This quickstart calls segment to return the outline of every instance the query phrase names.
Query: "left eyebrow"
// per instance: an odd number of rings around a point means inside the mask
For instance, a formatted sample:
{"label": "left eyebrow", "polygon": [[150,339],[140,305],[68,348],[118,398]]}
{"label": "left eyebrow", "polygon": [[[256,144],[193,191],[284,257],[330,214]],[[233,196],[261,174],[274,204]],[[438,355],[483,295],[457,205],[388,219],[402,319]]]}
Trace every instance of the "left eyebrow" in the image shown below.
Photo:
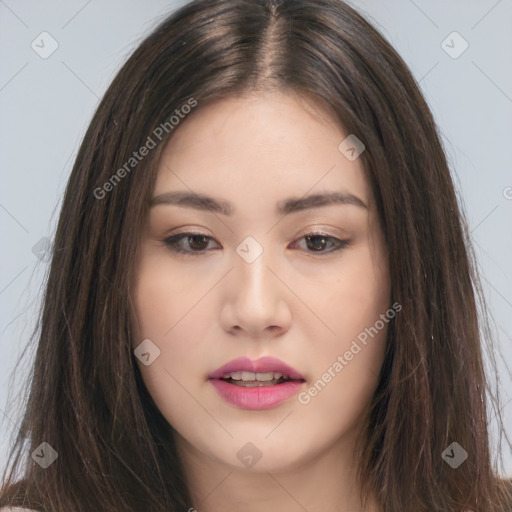
{"label": "left eyebrow", "polygon": [[[342,205],[350,205],[362,208],[367,209],[367,205],[358,197],[350,193],[344,192],[333,192],[329,193],[321,193],[310,195],[303,197],[291,197],[277,203],[276,210],[276,214],[280,216],[305,210],[315,208],[337,204]],[[173,204],[184,207],[187,207],[199,210],[207,210],[225,215],[230,217],[234,212],[234,208],[232,204],[227,201],[214,198],[206,195],[184,191],[174,191],[161,194],[152,198],[150,202],[150,208],[162,204]]]}
{"label": "left eyebrow", "polygon": [[331,193],[323,193],[310,195],[303,197],[290,198],[278,203],[277,210],[277,214],[282,215],[297,212],[308,209],[337,204],[344,205],[351,205],[367,209],[367,205],[358,197],[350,193],[342,192],[333,192]]}

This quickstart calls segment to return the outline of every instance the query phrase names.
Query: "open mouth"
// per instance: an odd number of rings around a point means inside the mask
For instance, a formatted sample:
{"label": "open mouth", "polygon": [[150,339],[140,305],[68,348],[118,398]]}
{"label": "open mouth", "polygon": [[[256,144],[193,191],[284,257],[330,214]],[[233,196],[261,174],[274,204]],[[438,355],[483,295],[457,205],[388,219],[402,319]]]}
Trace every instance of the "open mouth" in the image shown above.
{"label": "open mouth", "polygon": [[278,372],[272,372],[258,373],[246,371],[240,371],[236,372],[226,373],[222,376],[221,380],[234,385],[246,387],[256,387],[271,386],[293,381],[289,376]]}
{"label": "open mouth", "polygon": [[278,359],[266,356],[254,361],[246,356],[230,361],[211,373],[208,379],[222,399],[231,405],[241,409],[260,410],[273,408],[290,399],[299,392],[305,380],[299,372]]}

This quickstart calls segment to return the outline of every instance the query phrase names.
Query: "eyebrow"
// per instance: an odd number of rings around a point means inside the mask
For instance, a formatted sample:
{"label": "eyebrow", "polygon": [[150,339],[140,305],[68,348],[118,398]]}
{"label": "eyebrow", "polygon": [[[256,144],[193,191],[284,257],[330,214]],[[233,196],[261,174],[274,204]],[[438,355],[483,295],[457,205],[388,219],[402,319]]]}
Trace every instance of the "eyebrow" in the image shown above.
{"label": "eyebrow", "polygon": [[[310,195],[303,197],[291,197],[277,203],[276,210],[276,215],[284,215],[310,209],[337,204],[344,205],[351,205],[367,209],[367,205],[358,197],[350,193],[344,192],[332,192],[328,193],[321,193]],[[235,212],[232,204],[226,201],[217,199],[206,195],[184,191],[173,191],[161,194],[152,198],[150,202],[150,208],[159,205],[176,205],[191,208],[198,210],[207,210],[225,215],[230,216]]]}

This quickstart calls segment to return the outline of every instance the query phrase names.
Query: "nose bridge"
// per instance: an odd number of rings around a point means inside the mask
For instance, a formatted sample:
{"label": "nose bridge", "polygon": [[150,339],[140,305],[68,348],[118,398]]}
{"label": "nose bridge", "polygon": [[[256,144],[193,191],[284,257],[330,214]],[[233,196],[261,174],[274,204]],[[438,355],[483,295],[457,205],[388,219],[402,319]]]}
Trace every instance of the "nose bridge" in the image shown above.
{"label": "nose bridge", "polygon": [[285,328],[291,316],[286,305],[283,286],[270,269],[276,267],[272,251],[266,248],[252,237],[247,237],[236,249],[233,272],[231,274],[227,293],[229,298],[226,304],[230,313],[228,317],[230,325],[228,330],[236,326],[254,334],[262,333],[268,326]]}
{"label": "nose bridge", "polygon": [[237,292],[247,299],[254,301],[253,307],[264,300],[269,301],[271,297],[264,297],[271,293],[272,283],[271,282],[272,274],[266,266],[271,266],[270,258],[271,252],[268,248],[266,249],[252,237],[248,237],[236,248],[237,256],[235,266],[234,279],[237,281],[235,287]]}

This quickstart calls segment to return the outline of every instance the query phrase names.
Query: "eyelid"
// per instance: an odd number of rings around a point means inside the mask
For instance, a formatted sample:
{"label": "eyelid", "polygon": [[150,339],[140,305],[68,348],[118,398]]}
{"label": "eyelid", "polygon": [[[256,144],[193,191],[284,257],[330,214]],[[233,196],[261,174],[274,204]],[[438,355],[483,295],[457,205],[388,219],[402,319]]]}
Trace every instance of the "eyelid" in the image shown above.
{"label": "eyelid", "polygon": [[165,237],[162,241],[170,250],[176,253],[185,255],[194,256],[199,256],[211,251],[208,250],[194,251],[185,250],[180,248],[177,244],[179,240],[194,236],[203,237],[211,240],[215,240],[212,236],[202,233],[194,231],[181,231],[183,232],[174,233],[169,235]]}
{"label": "eyelid", "polygon": [[[326,251],[304,251],[310,256],[322,256],[337,252],[351,244],[351,241],[341,239],[336,236],[327,233],[320,229],[311,228],[303,230],[300,234],[296,236],[292,244],[295,245],[306,237],[324,237],[330,240],[334,241],[334,248]],[[218,243],[213,237],[207,234],[195,231],[182,231],[177,233],[172,233],[161,240],[170,250],[178,254],[193,256],[200,256],[212,251],[211,250],[205,249],[199,251],[185,250],[179,247],[177,243],[181,240],[188,237],[195,236],[206,238],[214,241]]]}
{"label": "eyelid", "polygon": [[351,244],[351,241],[346,239],[341,239],[338,237],[322,231],[322,230],[314,230],[309,229],[304,231],[299,235],[295,239],[295,240],[291,243],[295,245],[299,242],[306,237],[324,237],[327,239],[334,241],[334,247],[326,251],[304,251],[309,256],[321,256],[327,256],[333,253],[335,253]]}

